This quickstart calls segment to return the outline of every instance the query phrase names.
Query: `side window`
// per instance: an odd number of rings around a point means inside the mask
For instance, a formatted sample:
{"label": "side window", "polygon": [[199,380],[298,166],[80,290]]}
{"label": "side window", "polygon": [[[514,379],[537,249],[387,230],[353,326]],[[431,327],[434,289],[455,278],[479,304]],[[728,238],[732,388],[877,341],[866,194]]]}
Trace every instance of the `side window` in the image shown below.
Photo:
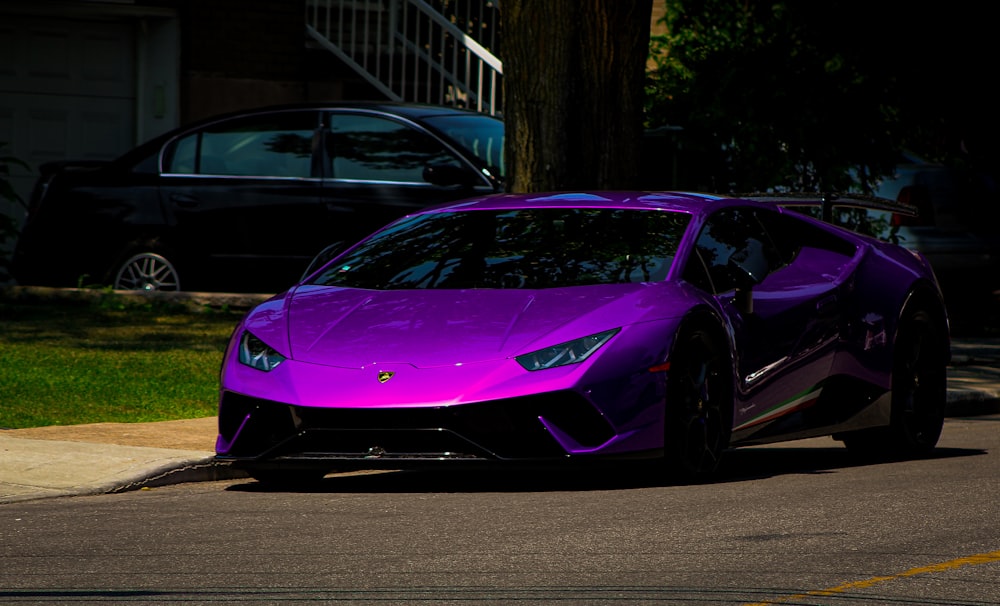
{"label": "side window", "polygon": [[428,164],[462,166],[461,162],[439,141],[430,135],[404,124],[378,116],[364,115],[333,114],[330,134],[327,141],[328,151],[333,160],[332,175],[333,179],[415,183],[424,183],[424,169]]}
{"label": "side window", "polygon": [[254,116],[212,125],[204,130],[187,136],[174,142],[165,154],[164,170],[169,173],[182,174],[281,177],[311,177],[313,139],[317,126],[317,113],[299,111]]}
{"label": "side window", "polygon": [[[778,248],[786,264],[791,264],[804,247],[827,250],[851,258],[855,253],[855,246],[834,235],[811,224],[796,219],[794,213],[804,214],[819,219],[823,215],[819,206],[791,206],[786,209],[793,212],[776,212],[761,215],[767,229],[777,243]],[[889,241],[893,214],[887,211],[835,205],[833,209],[833,224],[845,227],[855,232]]]}
{"label": "side window", "polygon": [[716,292],[710,276],[708,266],[705,262],[700,250],[697,246],[692,252],[685,269],[683,277],[686,281],[707,292],[712,293]]}
{"label": "side window", "polygon": [[132,165],[132,172],[138,174],[150,174],[154,175],[159,174],[160,170],[159,163],[160,157],[159,148],[156,149],[135,161]]}
{"label": "side window", "polygon": [[786,263],[771,237],[757,216],[758,211],[750,208],[729,208],[712,215],[703,227],[696,243],[695,253],[689,258],[683,275],[685,280],[712,293],[722,293],[733,289],[736,285],[729,263],[734,254],[748,251],[752,254],[763,254],[772,273]]}
{"label": "side window", "polygon": [[175,174],[196,174],[195,170],[197,158],[198,145],[200,138],[200,134],[192,134],[176,141],[168,149],[164,161],[163,172]]}
{"label": "side window", "polygon": [[802,224],[776,211],[757,209],[753,212],[765,233],[764,252],[767,257],[770,270],[772,273],[789,264],[795,258],[802,246],[807,230],[803,230]]}

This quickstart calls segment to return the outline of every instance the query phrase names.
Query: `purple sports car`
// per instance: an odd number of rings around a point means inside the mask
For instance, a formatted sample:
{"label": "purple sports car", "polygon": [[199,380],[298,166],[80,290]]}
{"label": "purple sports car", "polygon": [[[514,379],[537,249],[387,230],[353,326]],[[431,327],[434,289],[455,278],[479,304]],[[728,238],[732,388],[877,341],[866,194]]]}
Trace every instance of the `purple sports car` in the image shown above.
{"label": "purple sports car", "polygon": [[217,459],[231,462],[262,482],[318,479],[331,470],[496,463],[559,464],[645,458],[662,461],[665,474],[688,479],[712,472],[728,448],[831,434],[859,453],[919,456],[934,448],[943,424],[950,341],[947,316],[934,275],[920,254],[831,225],[808,215],[775,202],[682,193],[600,192],[486,196],[419,212],[396,221],[342,253],[298,285],[250,311],[235,331],[222,366]]}

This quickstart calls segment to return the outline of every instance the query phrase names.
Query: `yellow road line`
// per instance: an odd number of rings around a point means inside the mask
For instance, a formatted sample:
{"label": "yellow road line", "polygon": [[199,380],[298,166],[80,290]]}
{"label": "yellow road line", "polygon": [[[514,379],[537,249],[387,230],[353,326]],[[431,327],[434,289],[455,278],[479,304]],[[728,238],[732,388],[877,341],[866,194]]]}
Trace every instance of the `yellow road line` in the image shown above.
{"label": "yellow road line", "polygon": [[931,573],[941,572],[965,566],[972,566],[996,562],[1000,562],[1000,550],[956,559],[941,563],[911,569],[895,575],[874,577],[868,579],[846,583],[827,589],[817,590],[762,602],[746,604],[743,606],[766,606],[779,604],[812,596],[831,596],[850,590],[866,588],[882,583],[908,577]]}

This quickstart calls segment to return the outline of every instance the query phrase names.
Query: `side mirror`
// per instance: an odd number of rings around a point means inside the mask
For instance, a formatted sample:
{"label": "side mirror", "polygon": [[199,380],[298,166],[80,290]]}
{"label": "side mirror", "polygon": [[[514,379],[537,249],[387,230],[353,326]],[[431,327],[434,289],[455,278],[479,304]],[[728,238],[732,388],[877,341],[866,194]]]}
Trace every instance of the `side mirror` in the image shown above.
{"label": "side mirror", "polygon": [[736,306],[745,314],[753,313],[752,289],[765,280],[770,271],[769,264],[764,254],[763,245],[758,239],[748,239],[746,247],[733,253],[728,260],[728,265],[731,275],[736,286]]}
{"label": "side mirror", "polygon": [[480,179],[469,168],[448,164],[428,164],[423,171],[423,180],[434,185],[445,187],[452,186],[471,187],[479,183]]}

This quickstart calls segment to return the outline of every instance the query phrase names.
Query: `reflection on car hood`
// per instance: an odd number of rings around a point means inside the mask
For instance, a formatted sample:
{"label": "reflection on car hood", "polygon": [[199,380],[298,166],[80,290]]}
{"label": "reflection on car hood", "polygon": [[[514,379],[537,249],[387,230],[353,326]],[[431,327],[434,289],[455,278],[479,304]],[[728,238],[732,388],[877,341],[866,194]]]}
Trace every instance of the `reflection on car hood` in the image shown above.
{"label": "reflection on car hood", "polygon": [[373,364],[403,363],[425,368],[470,363],[509,357],[641,320],[652,314],[662,316],[664,297],[683,296],[672,284],[626,284],[539,290],[431,290],[379,291],[305,286],[297,290],[287,308],[289,345],[293,359],[304,362],[358,369]]}

